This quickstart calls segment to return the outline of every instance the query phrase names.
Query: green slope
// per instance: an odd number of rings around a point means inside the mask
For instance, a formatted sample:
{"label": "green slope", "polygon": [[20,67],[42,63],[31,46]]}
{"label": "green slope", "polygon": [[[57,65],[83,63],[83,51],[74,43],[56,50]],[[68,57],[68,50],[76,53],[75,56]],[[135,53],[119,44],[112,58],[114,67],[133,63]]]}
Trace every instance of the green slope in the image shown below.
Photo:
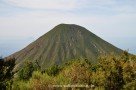
{"label": "green slope", "polygon": [[119,49],[105,41],[100,38],[83,27],[77,25],[71,24],[62,24],[58,25],[51,30],[49,32],[42,36],[34,42],[29,45],[25,48],[18,52],[10,56],[14,56],[17,60],[16,61],[17,66],[16,67],[20,66],[25,60],[29,60],[33,62],[37,60],[41,66],[43,68],[47,67],[55,63],[60,64],[68,60],[76,58],[86,58],[92,61],[92,62],[96,62],[96,59],[99,55],[104,54],[108,54],[112,52],[118,54],[122,52],[123,51]]}

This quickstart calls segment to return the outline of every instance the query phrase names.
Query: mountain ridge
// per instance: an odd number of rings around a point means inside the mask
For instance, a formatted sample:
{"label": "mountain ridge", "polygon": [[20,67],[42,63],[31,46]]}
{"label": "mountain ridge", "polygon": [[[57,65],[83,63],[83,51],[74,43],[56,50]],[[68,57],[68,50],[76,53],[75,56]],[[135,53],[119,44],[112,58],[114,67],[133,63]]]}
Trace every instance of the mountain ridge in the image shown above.
{"label": "mountain ridge", "polygon": [[119,54],[123,51],[102,39],[91,32],[85,28],[81,26],[74,24],[60,24],[56,26],[51,30],[39,38],[35,41],[30,44],[25,48],[11,55],[10,57],[12,56],[16,58],[17,59],[16,61],[17,67],[22,65],[23,62],[27,60],[34,62],[34,61],[38,61],[41,67],[44,69],[44,68],[54,64],[61,64],[61,63],[71,59],[78,58],[86,58],[93,62],[96,62],[97,57],[102,54],[108,54],[112,52],[116,53],[114,54]]}

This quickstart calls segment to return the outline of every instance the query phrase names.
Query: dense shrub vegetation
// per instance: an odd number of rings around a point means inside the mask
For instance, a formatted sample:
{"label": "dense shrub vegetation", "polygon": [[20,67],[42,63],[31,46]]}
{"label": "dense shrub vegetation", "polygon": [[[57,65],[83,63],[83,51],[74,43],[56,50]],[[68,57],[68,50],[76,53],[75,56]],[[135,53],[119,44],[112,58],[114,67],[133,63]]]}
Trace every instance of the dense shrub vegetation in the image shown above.
{"label": "dense shrub vegetation", "polygon": [[0,62],[0,88],[1,90],[5,90],[7,88],[11,89],[12,86],[11,86],[13,82],[13,79],[12,81],[14,73],[12,71],[15,65],[15,58],[9,58],[7,59],[1,59]]}
{"label": "dense shrub vegetation", "polygon": [[26,61],[24,64],[23,68],[20,70],[19,69],[18,76],[20,80],[27,80],[31,77],[34,70],[34,66],[32,62],[30,62]]}
{"label": "dense shrub vegetation", "polygon": [[[31,62],[27,62],[25,63],[23,68],[19,70],[19,71],[16,78],[12,79],[13,80],[12,89],[15,90],[54,90],[55,85],[87,85],[91,88],[95,90],[136,90],[136,56],[128,54],[129,53],[125,52],[123,54],[119,56],[115,56],[114,54],[101,56],[98,59],[97,65],[92,63],[88,61],[90,60],[84,59],[70,60],[70,61],[62,65],[54,65],[48,68],[43,71],[40,70],[42,69],[36,69],[39,67],[35,67],[35,64]],[[56,89],[60,90],[59,86],[58,88],[57,86]],[[12,74],[11,76],[8,77],[12,77]],[[83,90],[85,89],[83,88],[82,88]]]}

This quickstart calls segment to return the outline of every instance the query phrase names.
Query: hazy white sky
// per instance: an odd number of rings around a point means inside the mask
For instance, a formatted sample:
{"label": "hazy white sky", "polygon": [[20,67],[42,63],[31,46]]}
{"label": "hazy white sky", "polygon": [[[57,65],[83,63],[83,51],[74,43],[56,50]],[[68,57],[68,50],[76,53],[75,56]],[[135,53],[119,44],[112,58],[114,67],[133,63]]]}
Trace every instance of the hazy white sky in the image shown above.
{"label": "hazy white sky", "polygon": [[62,23],[72,23],[82,25],[84,26],[96,34],[101,36],[110,37],[135,37],[136,33],[136,0],[0,0],[0,38],[16,38],[33,37],[37,37],[43,34],[52,28],[56,25]]}
{"label": "hazy white sky", "polygon": [[[37,38],[45,33],[51,29],[56,25],[62,23],[77,24],[85,27],[94,33],[105,39],[110,41],[109,38],[118,38],[116,37],[123,38],[136,38],[136,0],[0,0],[0,40],[19,40],[33,38]],[[118,42],[120,41],[115,41]]]}

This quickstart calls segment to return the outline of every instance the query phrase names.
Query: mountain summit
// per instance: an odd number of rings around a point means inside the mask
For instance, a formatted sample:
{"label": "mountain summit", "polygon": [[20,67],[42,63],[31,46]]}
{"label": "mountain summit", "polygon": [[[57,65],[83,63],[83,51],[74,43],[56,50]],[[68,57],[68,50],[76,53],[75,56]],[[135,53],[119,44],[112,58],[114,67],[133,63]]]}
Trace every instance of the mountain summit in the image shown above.
{"label": "mountain summit", "polygon": [[118,54],[122,52],[123,51],[110,44],[86,29],[86,28],[73,24],[62,24],[55,26],[53,29],[48,32],[32,43],[25,48],[18,52],[10,56],[14,56],[17,60],[16,61],[17,66],[20,66],[25,60],[29,60],[33,62],[38,61],[38,62],[41,66],[43,68],[47,67],[56,63],[59,64],[68,60],[78,58],[86,58],[92,61],[92,62],[96,62],[97,57],[102,54],[108,54],[112,52],[113,52],[116,54]]}

